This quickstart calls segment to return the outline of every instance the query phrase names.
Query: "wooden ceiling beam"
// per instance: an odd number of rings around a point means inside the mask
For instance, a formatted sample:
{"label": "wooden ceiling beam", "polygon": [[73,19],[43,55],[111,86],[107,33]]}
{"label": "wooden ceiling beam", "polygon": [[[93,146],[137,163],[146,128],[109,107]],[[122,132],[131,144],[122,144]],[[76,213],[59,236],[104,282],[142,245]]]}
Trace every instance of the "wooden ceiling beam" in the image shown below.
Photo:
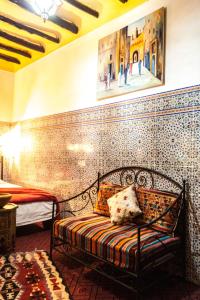
{"label": "wooden ceiling beam", "polygon": [[43,53],[45,53],[45,51],[44,47],[40,44],[39,43],[37,44],[33,43],[21,38],[15,36],[10,34],[11,33],[8,33],[4,31],[0,30],[0,37],[2,37],[13,42],[21,45],[30,49]]}
{"label": "wooden ceiling beam", "polygon": [[45,33],[34,28],[21,23],[14,20],[6,16],[0,15],[0,21],[2,21],[7,23],[17,28],[25,31],[30,33],[31,34],[35,34],[41,37],[51,41],[55,43],[59,43],[60,42],[59,38],[51,36]]}
{"label": "wooden ceiling beam", "polygon": [[23,56],[28,58],[32,58],[32,56],[28,51],[12,47],[2,43],[0,43],[0,49],[6,50],[12,52]]}
{"label": "wooden ceiling beam", "polygon": [[10,62],[17,64],[21,64],[20,60],[14,57],[10,56],[0,53],[0,59]]}
{"label": "wooden ceiling beam", "polygon": [[54,15],[55,16],[50,16],[48,20],[49,20],[63,28],[75,34],[77,34],[79,30],[77,26],[72,22],[66,20]]}
{"label": "wooden ceiling beam", "polygon": [[99,12],[93,9],[78,1],[74,0],[64,0],[69,3],[75,7],[93,16],[97,18],[99,17]]}
{"label": "wooden ceiling beam", "polygon": [[[75,34],[77,34],[79,30],[77,26],[72,22],[68,21],[57,16],[50,16],[48,20],[49,20],[61,27],[68,30]],[[9,0],[9,1],[34,14],[38,16],[37,14],[29,3],[23,0]]]}

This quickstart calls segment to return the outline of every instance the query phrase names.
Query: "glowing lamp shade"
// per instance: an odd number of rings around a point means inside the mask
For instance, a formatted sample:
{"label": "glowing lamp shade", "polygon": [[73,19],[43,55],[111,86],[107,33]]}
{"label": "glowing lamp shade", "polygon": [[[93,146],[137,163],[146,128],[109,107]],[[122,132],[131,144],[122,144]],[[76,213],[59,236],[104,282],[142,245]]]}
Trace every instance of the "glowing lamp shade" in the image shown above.
{"label": "glowing lamp shade", "polygon": [[43,19],[45,21],[50,17],[48,16],[53,16],[56,12],[57,8],[64,2],[61,0],[33,0],[32,5],[37,14],[39,14]]}

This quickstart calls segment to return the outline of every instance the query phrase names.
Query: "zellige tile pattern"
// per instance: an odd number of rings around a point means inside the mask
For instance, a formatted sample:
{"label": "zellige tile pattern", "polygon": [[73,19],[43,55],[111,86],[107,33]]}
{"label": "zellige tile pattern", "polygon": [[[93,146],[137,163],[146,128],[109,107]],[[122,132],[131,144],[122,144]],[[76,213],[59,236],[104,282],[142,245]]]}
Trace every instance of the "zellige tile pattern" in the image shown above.
{"label": "zellige tile pattern", "polygon": [[[187,244],[186,248],[187,254],[187,278],[200,284],[200,146],[200,85],[181,89],[100,106],[38,118],[20,122],[22,137],[28,136],[32,138],[33,145],[31,150],[22,152],[20,158],[20,164],[9,169],[8,178],[17,183],[43,188],[53,192],[60,198],[68,197],[81,191],[96,179],[98,170],[102,173],[121,166],[132,165],[140,165],[158,170],[170,176],[180,182],[187,178],[188,195],[187,230]],[[80,203],[73,204],[69,203],[70,207],[77,208]]]}

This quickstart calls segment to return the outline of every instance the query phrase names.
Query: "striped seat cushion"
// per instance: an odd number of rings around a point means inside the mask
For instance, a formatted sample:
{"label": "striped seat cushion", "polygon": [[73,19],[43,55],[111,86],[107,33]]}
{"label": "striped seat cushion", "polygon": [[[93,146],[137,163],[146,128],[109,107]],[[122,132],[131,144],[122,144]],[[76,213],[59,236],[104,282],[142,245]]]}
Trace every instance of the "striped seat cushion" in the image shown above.
{"label": "striped seat cushion", "polygon": [[[135,270],[136,268],[137,238],[137,229],[135,224],[121,225],[112,225],[109,218],[95,214],[90,214],[88,215],[71,217],[56,221],[54,224],[54,236],[62,239],[74,246],[80,248],[97,256],[103,258],[119,267]],[[180,241],[179,238],[170,236],[150,229],[141,229],[141,245],[142,249],[141,256],[141,265],[144,270],[151,266],[153,262],[159,264],[163,262],[163,260],[169,259],[172,254],[170,251],[174,251],[177,247]]]}

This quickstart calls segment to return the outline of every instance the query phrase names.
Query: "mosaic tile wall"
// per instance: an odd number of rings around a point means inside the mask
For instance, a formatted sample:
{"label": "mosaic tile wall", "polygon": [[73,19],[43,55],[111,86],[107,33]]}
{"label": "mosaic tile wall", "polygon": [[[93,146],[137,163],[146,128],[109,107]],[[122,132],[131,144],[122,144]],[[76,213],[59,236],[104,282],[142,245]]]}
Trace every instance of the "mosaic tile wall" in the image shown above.
{"label": "mosaic tile wall", "polygon": [[190,280],[200,283],[200,151],[200,85],[182,89],[107,105],[30,120],[21,123],[22,137],[31,136],[32,140],[32,150],[22,149],[19,166],[13,164],[7,178],[15,182],[47,189],[54,192],[59,197],[66,197],[74,194],[86,187],[96,178],[98,171],[104,173],[116,167],[130,165],[140,165],[158,170],[181,182],[182,178],[188,179],[189,199],[190,204],[188,213],[187,262],[187,276]]}

